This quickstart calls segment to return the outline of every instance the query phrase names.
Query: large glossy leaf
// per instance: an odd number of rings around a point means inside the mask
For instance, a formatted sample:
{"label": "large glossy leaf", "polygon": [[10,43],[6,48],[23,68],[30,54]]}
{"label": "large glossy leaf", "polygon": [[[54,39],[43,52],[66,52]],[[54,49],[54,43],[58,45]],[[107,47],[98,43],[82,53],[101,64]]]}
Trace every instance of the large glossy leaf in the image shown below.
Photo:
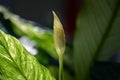
{"label": "large glossy leaf", "polygon": [[74,58],[75,64],[76,80],[89,80],[90,71],[90,67],[91,67],[95,59],[102,61],[106,61],[109,60],[112,56],[114,54],[118,51],[120,50],[120,35],[119,37],[120,31],[120,13],[119,0],[84,0],[84,4],[80,13],[78,17],[77,23],[76,34],[75,32],[74,49],[74,53],[75,51]]}
{"label": "large glossy leaf", "polygon": [[52,77],[50,73],[44,66],[40,65],[38,61],[37,61],[35,57],[31,56],[19,42],[18,40],[17,40],[13,37],[9,35],[4,33],[5,32],[0,31],[0,80],[55,80],[54,77]]}

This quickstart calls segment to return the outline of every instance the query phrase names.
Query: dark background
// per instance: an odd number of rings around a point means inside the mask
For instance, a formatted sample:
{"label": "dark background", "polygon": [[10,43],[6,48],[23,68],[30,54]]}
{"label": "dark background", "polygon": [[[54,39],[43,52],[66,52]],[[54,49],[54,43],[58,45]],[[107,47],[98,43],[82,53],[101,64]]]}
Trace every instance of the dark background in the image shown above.
{"label": "dark background", "polygon": [[53,21],[52,10],[54,10],[59,17],[62,23],[65,30],[66,37],[67,41],[71,43],[73,41],[73,37],[75,28],[76,19],[77,15],[80,10],[81,4],[82,1],[80,0],[0,0],[0,4],[7,6],[12,12],[16,14],[21,16],[22,18],[34,21],[44,26],[47,26],[51,28],[53,27]]}

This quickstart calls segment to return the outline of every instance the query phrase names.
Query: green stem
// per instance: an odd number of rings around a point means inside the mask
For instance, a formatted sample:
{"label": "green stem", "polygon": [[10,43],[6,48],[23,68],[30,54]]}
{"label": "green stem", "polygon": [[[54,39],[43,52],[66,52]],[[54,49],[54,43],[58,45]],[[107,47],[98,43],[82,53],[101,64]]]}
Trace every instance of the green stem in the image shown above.
{"label": "green stem", "polygon": [[63,72],[63,56],[61,55],[59,55],[59,80],[62,80]]}

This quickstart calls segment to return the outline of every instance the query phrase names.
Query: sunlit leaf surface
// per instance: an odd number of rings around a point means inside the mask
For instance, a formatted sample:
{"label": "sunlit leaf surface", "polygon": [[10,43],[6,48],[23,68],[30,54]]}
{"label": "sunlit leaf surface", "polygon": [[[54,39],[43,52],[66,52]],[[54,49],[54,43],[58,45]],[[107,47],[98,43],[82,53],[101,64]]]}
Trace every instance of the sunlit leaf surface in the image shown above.
{"label": "sunlit leaf surface", "polygon": [[21,44],[20,42],[13,37],[9,35],[4,33],[5,32],[0,31],[0,80],[55,80],[53,76],[51,76],[50,72],[43,66],[39,64],[39,63],[36,59],[36,58],[30,55]]}

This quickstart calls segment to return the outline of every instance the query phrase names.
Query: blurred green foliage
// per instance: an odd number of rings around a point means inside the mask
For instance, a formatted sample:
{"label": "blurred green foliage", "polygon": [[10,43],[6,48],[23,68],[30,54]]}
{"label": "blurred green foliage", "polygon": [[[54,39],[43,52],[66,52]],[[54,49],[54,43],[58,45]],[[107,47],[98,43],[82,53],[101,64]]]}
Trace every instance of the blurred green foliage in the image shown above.
{"label": "blurred green foliage", "polygon": [[79,14],[77,21],[77,26],[75,34],[74,45],[74,59],[76,76],[76,80],[89,80],[90,78],[90,70],[96,60],[102,61],[106,61],[110,60],[112,56],[120,50],[120,35],[119,37],[120,31],[120,1],[118,0],[84,0],[84,3],[82,9]]}

